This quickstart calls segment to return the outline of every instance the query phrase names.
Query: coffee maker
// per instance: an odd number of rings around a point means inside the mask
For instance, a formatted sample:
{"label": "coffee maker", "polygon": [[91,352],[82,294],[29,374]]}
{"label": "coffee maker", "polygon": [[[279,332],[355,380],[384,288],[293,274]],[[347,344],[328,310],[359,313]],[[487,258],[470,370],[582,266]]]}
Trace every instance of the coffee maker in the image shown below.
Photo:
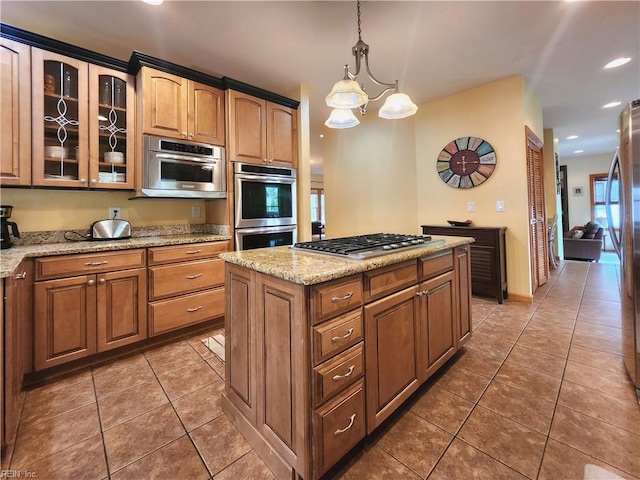
{"label": "coffee maker", "polygon": [[13,207],[14,206],[4,205],[0,207],[0,236],[1,234],[0,248],[3,249],[11,248],[13,244],[10,237],[11,234],[17,238],[19,238],[19,231],[16,223],[14,222],[8,221],[11,215]]}

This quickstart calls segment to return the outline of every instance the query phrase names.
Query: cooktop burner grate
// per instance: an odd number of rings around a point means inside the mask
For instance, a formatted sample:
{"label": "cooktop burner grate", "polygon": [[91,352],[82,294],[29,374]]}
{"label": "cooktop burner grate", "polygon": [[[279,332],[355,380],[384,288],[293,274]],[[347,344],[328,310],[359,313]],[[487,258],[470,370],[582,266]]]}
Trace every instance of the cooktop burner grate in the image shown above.
{"label": "cooktop burner grate", "polygon": [[364,235],[321,240],[317,241],[296,243],[293,248],[299,250],[303,250],[355,259],[363,259],[395,252],[401,250],[423,246],[427,243],[433,243],[430,236],[426,236],[399,234],[377,233]]}

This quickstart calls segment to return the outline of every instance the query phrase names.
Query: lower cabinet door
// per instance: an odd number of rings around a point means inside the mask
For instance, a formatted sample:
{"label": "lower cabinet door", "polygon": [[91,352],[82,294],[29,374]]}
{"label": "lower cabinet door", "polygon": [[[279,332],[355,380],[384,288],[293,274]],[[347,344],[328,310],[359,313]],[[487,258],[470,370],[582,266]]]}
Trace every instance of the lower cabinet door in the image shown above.
{"label": "lower cabinet door", "polygon": [[366,429],[365,414],[365,397],[363,381],[362,379],[347,390],[315,411],[313,420],[314,426],[315,449],[318,453],[318,462],[314,465],[317,470],[312,477],[317,478],[340,459],[365,436]]}
{"label": "lower cabinet door", "polygon": [[34,364],[35,370],[40,370],[81,358],[96,353],[96,275],[87,275],[75,277],[34,283],[35,306],[34,317]]}
{"label": "lower cabinet door", "polygon": [[149,337],[154,336],[211,319],[224,315],[225,303],[225,287],[221,287],[189,295],[183,295],[175,298],[153,302],[149,304]]}
{"label": "lower cabinet door", "polygon": [[146,268],[135,269],[97,274],[97,339],[99,352],[130,344],[147,338],[147,308],[146,285]]}
{"label": "lower cabinet door", "polygon": [[457,346],[457,340],[456,336],[457,330],[455,325],[456,315],[455,305],[456,295],[453,272],[448,272],[432,279],[421,283],[419,287],[421,336],[423,340],[423,347],[421,353],[421,382],[431,375],[447,360],[455,354]]}
{"label": "lower cabinet door", "polygon": [[380,424],[419,387],[420,356],[420,327],[419,320],[417,286],[413,286],[365,306],[365,346],[367,415],[367,430],[369,434]]}

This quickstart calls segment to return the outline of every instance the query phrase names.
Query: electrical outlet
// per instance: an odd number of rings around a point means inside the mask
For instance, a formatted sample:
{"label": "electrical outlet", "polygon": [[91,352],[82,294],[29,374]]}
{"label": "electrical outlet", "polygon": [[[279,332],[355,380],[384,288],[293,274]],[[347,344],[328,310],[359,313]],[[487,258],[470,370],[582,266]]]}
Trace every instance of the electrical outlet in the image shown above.
{"label": "electrical outlet", "polygon": [[504,201],[497,201],[496,204],[496,211],[500,212],[504,212],[505,210],[505,206]]}
{"label": "electrical outlet", "polygon": [[468,202],[467,205],[467,211],[470,212],[474,212],[475,210],[475,203],[473,202]]}
{"label": "electrical outlet", "polygon": [[109,207],[109,219],[120,219],[122,218],[122,214],[121,209],[120,207]]}
{"label": "electrical outlet", "polygon": [[201,210],[200,206],[192,206],[192,218],[199,218],[201,214]]}

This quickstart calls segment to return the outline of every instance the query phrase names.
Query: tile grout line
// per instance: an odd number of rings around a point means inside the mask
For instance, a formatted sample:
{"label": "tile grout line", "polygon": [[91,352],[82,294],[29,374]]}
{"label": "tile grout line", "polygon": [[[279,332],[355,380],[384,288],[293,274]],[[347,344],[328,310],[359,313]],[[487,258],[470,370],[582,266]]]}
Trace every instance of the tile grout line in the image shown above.
{"label": "tile grout line", "polygon": [[94,393],[98,418],[99,427],[105,461],[105,465],[107,470],[107,479],[111,479],[111,471],[109,463],[109,458],[108,453],[106,447],[106,443],[104,433],[103,424],[100,411],[100,405],[98,401],[97,388],[96,390],[95,378],[93,374],[93,369],[91,369],[91,378],[93,386]]}

